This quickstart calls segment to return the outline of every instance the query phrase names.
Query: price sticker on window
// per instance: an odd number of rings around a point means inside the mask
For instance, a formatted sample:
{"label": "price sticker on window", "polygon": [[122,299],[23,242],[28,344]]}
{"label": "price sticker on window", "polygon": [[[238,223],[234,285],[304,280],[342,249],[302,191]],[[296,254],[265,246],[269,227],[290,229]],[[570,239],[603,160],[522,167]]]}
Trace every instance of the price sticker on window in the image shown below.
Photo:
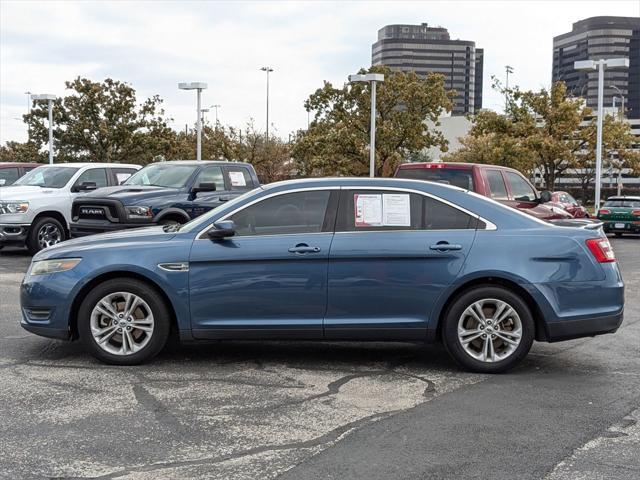
{"label": "price sticker on window", "polygon": [[246,181],[243,172],[237,171],[230,171],[229,174],[230,181],[232,186],[237,187],[247,186],[246,185]]}

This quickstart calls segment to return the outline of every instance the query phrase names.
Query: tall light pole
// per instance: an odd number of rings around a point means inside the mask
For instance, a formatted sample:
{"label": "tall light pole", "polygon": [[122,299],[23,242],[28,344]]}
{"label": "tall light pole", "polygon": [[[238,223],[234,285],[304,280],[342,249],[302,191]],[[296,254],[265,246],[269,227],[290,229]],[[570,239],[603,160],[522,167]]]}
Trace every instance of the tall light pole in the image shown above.
{"label": "tall light pole", "polygon": [[600,208],[600,204],[602,172],[602,135],[604,111],[603,106],[604,98],[604,73],[605,67],[610,68],[629,68],[629,58],[611,58],[609,59],[590,60],[574,61],[574,68],[577,70],[598,71],[598,89],[597,112],[597,130],[596,153],[595,205],[596,212]]}
{"label": "tall light pole", "polygon": [[52,116],[53,108],[53,102],[56,98],[56,96],[52,94],[41,94],[37,95],[31,95],[31,99],[35,101],[48,101],[48,112],[49,134],[49,164],[53,164],[53,114]]}
{"label": "tall light pole", "polygon": [[369,74],[357,74],[348,76],[350,82],[369,82],[371,87],[371,102],[370,133],[370,141],[369,152],[370,156],[369,175],[372,179],[375,175],[375,133],[376,125],[375,127],[376,117],[376,82],[384,82],[384,74],[371,73]]}
{"label": "tall light pole", "polygon": [[216,127],[218,124],[218,108],[222,107],[221,106],[220,104],[213,104],[215,105],[210,105],[209,109],[210,108],[214,108],[215,110],[215,117]]}
{"label": "tall light pole", "polygon": [[505,92],[505,115],[507,112],[509,103],[508,102],[509,94],[508,89],[509,91],[509,74],[513,73],[514,71],[513,67],[506,65],[505,68],[506,73]]}
{"label": "tall light pole", "polygon": [[[625,97],[621,89],[614,85],[610,85],[610,87],[617,91],[621,98],[621,110],[618,116],[621,121],[624,118],[625,104]],[[614,104],[615,102],[615,96],[614,98]]]}
{"label": "tall light pole", "polygon": [[266,72],[266,143],[268,143],[269,137],[269,73],[275,71],[271,67],[265,66],[259,70]]}
{"label": "tall light pole", "polygon": [[[25,92],[24,92],[27,97],[27,103],[28,107],[27,110],[27,114],[28,116],[31,112],[31,105],[32,107],[31,100],[31,96],[32,92],[28,91],[27,91]],[[31,139],[30,136],[30,127],[29,123],[27,123],[28,129],[28,141],[29,143]]]}
{"label": "tall light pole", "polygon": [[201,132],[202,128],[201,115],[201,94],[202,90],[207,88],[207,84],[202,82],[191,82],[187,83],[179,83],[177,88],[184,90],[197,90],[197,146],[196,158],[199,162],[201,159]]}

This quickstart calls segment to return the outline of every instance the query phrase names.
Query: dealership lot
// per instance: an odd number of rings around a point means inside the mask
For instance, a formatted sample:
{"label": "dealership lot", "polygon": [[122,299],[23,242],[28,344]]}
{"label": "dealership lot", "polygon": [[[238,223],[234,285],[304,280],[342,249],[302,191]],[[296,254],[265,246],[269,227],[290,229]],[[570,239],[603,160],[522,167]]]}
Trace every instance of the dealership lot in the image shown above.
{"label": "dealership lot", "polygon": [[508,374],[497,376],[469,374],[458,369],[442,349],[415,344],[377,343],[231,342],[173,348],[148,365],[137,367],[111,367],[98,363],[76,344],[53,341],[28,334],[19,327],[19,284],[31,258],[19,249],[0,251],[0,439],[0,478],[208,478],[231,479],[266,478],[472,478],[480,476],[491,478],[637,478],[640,474],[640,426],[640,236],[612,240],[627,285],[625,322],[617,334],[554,344],[536,344],[524,364]]}

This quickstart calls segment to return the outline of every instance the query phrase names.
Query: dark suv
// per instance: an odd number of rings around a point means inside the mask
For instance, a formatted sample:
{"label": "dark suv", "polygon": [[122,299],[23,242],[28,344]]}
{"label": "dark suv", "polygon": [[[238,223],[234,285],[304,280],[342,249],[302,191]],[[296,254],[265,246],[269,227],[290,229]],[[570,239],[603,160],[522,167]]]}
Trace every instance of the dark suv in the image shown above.
{"label": "dark suv", "polygon": [[216,207],[233,198],[259,186],[258,178],[252,166],[246,163],[234,163],[223,161],[168,161],[149,165],[134,174],[122,186],[101,188],[74,201],[72,208],[72,222],[70,226],[71,237],[77,237],[116,230],[154,225],[182,224]]}

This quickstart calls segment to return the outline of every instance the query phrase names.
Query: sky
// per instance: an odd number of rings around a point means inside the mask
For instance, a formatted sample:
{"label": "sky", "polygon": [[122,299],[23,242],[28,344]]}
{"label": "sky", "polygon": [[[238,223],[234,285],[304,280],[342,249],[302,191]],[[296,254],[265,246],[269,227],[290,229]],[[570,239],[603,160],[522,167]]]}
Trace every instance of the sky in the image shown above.
{"label": "sky", "polygon": [[[341,86],[350,74],[371,64],[371,46],[377,39],[377,30],[388,24],[425,24],[447,27],[452,39],[471,40],[484,49],[483,108],[501,110],[501,96],[491,90],[491,75],[503,77],[505,64],[515,69],[509,80],[524,89],[537,89],[551,85],[552,37],[570,31],[573,22],[598,15],[640,16],[640,0],[615,0],[387,1],[132,1],[30,1],[0,0],[0,145],[10,140],[25,141],[28,133],[21,117],[28,109],[27,92],[66,95],[64,82],[80,75],[98,82],[108,77],[130,83],[136,89],[139,101],[158,93],[164,100],[164,108],[173,128],[181,129],[196,122],[195,92],[177,90],[177,82],[194,81],[206,82],[209,88],[203,92],[203,108],[217,103],[220,123],[239,127],[254,119],[256,127],[264,131],[266,123],[266,77],[260,68],[267,65],[275,70],[270,75],[270,132],[287,139],[288,133],[307,126],[307,115],[302,102],[326,80]],[[214,120],[213,108],[207,118]]]}

